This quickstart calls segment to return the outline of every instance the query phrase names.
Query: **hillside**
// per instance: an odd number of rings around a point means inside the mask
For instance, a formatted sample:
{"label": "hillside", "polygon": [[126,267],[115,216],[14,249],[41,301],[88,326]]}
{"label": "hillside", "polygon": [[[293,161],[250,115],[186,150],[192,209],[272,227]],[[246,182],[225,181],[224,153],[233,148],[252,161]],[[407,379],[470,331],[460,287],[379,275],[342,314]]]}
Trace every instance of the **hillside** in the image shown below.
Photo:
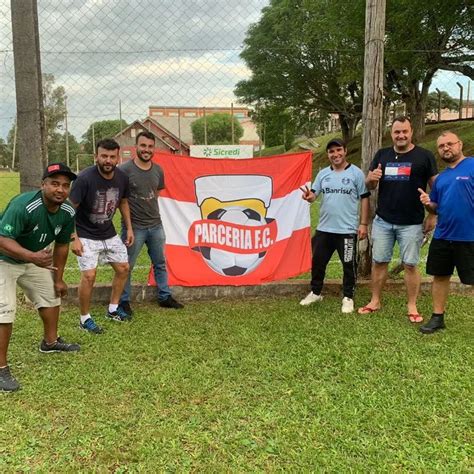
{"label": "hillside", "polygon": [[[457,134],[463,142],[464,146],[463,148],[465,156],[474,156],[474,120],[465,120],[447,123],[437,124],[431,124],[426,126],[426,135],[418,145],[430,150],[434,153],[438,161],[440,169],[444,168],[444,164],[440,162],[436,150],[436,142],[437,138],[442,131],[450,130]],[[320,169],[327,166],[327,157],[325,151],[325,147],[329,140],[340,135],[332,133],[312,139],[311,141],[304,141],[302,145],[312,147],[313,151],[313,173],[315,173]],[[359,134],[348,144],[348,160],[360,167],[361,159],[361,135]],[[383,146],[390,146],[392,142],[388,132],[384,135],[383,142]],[[290,151],[294,152],[303,150],[298,145]],[[316,148],[311,146],[315,143],[321,145]],[[274,152],[281,153],[281,147],[275,147],[280,149]]]}

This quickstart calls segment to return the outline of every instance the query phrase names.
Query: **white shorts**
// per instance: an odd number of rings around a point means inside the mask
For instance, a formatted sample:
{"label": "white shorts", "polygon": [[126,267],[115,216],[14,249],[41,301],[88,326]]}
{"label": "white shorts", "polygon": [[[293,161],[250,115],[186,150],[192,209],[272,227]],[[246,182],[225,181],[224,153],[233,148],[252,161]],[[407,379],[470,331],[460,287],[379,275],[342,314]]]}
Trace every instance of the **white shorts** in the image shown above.
{"label": "white shorts", "polygon": [[53,277],[51,270],[39,267],[31,263],[19,264],[14,264],[4,261],[0,261],[0,324],[14,322],[16,311],[16,288],[17,284],[21,287],[28,298],[34,305],[36,309],[54,307],[59,306],[61,302],[60,298],[56,297],[54,288]]}
{"label": "white shorts", "polygon": [[83,246],[83,255],[77,258],[80,271],[84,271],[97,268],[98,264],[111,263],[128,263],[128,256],[126,247],[120,238],[117,235],[107,240],[93,240],[85,238],[80,238]]}

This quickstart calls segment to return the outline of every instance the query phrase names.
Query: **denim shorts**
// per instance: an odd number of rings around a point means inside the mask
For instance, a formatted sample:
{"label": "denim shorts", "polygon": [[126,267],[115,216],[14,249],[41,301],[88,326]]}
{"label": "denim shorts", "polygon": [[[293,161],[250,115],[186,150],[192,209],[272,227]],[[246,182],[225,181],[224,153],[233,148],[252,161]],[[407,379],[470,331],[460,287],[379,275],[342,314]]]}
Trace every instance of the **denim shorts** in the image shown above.
{"label": "denim shorts", "polygon": [[372,257],[374,262],[379,263],[387,263],[391,261],[393,253],[393,249],[396,241],[398,242],[400,249],[400,256],[403,263],[410,266],[415,266],[419,263],[421,245],[423,240],[423,224],[413,225],[401,225],[391,224],[376,216],[373,222],[372,231]]}

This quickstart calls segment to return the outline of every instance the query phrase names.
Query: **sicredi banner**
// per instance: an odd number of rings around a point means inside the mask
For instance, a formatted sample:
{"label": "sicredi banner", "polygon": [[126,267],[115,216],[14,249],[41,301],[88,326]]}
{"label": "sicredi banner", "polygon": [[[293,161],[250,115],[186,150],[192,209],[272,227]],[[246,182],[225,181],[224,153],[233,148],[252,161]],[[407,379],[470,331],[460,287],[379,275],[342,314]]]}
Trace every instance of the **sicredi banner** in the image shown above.
{"label": "sicredi banner", "polygon": [[[156,154],[154,160],[163,168],[165,177],[165,188],[160,194],[159,201],[160,211],[166,236],[166,257],[170,284],[185,286],[230,285],[255,285],[296,276],[309,270],[311,265],[310,226],[309,204],[302,199],[301,186],[311,184],[311,152],[242,160],[225,159],[221,160],[183,157],[162,153]],[[155,284],[152,271],[148,284]]]}
{"label": "sicredi banner", "polygon": [[227,158],[240,159],[253,157],[253,145],[190,145],[190,156],[198,158],[219,158],[217,159]]}

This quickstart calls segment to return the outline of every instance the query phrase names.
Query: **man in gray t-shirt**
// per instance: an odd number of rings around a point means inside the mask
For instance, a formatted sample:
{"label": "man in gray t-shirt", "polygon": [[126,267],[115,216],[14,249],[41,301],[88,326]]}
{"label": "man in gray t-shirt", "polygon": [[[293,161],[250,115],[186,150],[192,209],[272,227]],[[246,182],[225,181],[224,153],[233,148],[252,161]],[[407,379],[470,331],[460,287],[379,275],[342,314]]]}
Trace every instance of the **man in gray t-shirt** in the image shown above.
{"label": "man in gray t-shirt", "polygon": [[[305,306],[322,300],[321,292],[323,285],[327,264],[336,250],[343,265],[343,288],[342,313],[351,313],[354,309],[353,298],[357,273],[357,239],[366,239],[369,209],[369,195],[365,183],[365,176],[360,169],[346,161],[347,150],[343,141],[339,139],[333,139],[327,145],[326,149],[331,166],[323,169],[317,175],[311,190],[307,188],[303,189],[303,199],[310,203],[314,202],[318,196],[322,195],[319,220],[316,232],[312,240],[313,253],[312,268],[311,291],[299,304]],[[361,209],[359,223],[359,204]]]}
{"label": "man in gray t-shirt", "polygon": [[120,169],[126,173],[129,178],[130,194],[128,199],[132,225],[135,237],[134,244],[128,248],[128,253],[130,270],[128,279],[120,300],[120,307],[131,316],[132,310],[130,305],[131,293],[131,277],[134,266],[144,244],[146,244],[153,266],[155,279],[157,286],[157,296],[160,307],[178,309],[184,306],[173,298],[169,287],[164,250],[165,244],[165,236],[160,216],[158,202],[158,195],[160,190],[164,189],[164,173],[160,166],[152,162],[155,146],[155,137],[151,132],[145,131],[138,134],[136,138],[136,145],[137,157],[122,165]]}

